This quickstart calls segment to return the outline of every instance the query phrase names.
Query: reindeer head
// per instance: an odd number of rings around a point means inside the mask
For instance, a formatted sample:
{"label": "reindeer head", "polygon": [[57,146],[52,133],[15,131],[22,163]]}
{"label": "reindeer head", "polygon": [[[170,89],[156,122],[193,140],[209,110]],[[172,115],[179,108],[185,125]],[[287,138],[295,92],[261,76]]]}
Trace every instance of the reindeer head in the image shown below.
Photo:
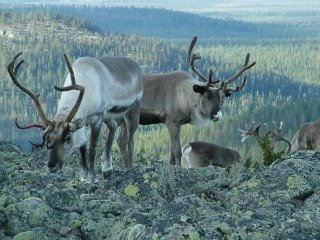
{"label": "reindeer head", "polygon": [[17,119],[15,120],[16,126],[20,129],[27,129],[36,127],[42,129],[43,131],[42,143],[37,144],[30,141],[31,144],[36,147],[41,147],[45,146],[49,151],[49,158],[47,166],[50,172],[54,172],[58,169],[62,167],[64,160],[70,156],[74,147],[75,139],[74,132],[83,127],[85,123],[84,119],[73,120],[73,119],[79,108],[84,95],[85,87],[76,84],[73,70],[69,61],[66,55],[64,55],[65,60],[70,73],[71,85],[64,87],[53,86],[58,91],[64,91],[79,90],[80,92],[77,101],[67,116],[56,116],[53,120],[49,120],[44,113],[39,100],[40,94],[35,94],[21,84],[17,79],[16,75],[19,68],[22,64],[24,60],[15,65],[16,60],[23,52],[19,52],[9,63],[7,67],[8,72],[14,84],[20,89],[31,97],[35,106],[37,113],[41,120],[41,124],[33,124],[24,126],[20,126],[17,121]]}
{"label": "reindeer head", "polygon": [[[246,124],[245,126],[245,130],[243,130],[239,129],[242,134],[242,142],[251,137],[254,137],[258,142],[258,143],[262,150],[263,154],[263,159],[264,165],[268,166],[270,165],[284,154],[288,154],[290,152],[292,145],[290,141],[283,135],[282,128],[283,123],[277,124],[274,120],[273,124],[274,126],[274,130],[269,127],[266,123],[264,124],[267,129],[267,133],[266,131],[262,137],[259,132],[261,125],[262,124],[257,124],[259,125],[255,126],[255,122],[252,122],[251,125]],[[279,152],[275,152],[274,149],[274,144],[280,141],[284,141],[288,146],[288,148],[283,150]]]}
{"label": "reindeer head", "polygon": [[228,97],[232,95],[233,92],[237,92],[241,90],[244,86],[246,82],[246,75],[241,84],[237,86],[231,87],[227,85],[233,82],[247,70],[254,66],[256,62],[249,64],[250,54],[247,54],[244,66],[233,76],[226,80],[221,82],[220,80],[212,80],[213,72],[212,68],[209,71],[208,77],[205,77],[194,65],[195,60],[199,59],[202,57],[196,53],[192,53],[194,47],[198,37],[194,36],[192,40],[189,47],[188,54],[188,64],[190,69],[203,81],[198,84],[193,85],[193,90],[201,95],[200,102],[200,111],[203,116],[210,116],[210,120],[219,120],[217,115],[223,103],[224,97]]}

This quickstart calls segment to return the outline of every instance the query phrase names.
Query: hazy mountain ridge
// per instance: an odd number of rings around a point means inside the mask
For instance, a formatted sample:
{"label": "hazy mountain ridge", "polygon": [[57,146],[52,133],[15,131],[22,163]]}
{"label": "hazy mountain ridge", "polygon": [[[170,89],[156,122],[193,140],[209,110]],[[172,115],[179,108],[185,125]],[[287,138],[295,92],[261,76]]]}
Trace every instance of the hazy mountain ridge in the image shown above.
{"label": "hazy mountain ridge", "polygon": [[69,14],[84,21],[88,21],[103,33],[130,34],[136,34],[149,37],[176,38],[190,39],[192,36],[197,35],[202,38],[248,38],[252,39],[261,38],[281,38],[285,37],[289,38],[315,35],[312,29],[306,29],[293,25],[285,24],[244,22],[239,20],[211,18],[188,13],[170,10],[150,8],[122,7],[64,6],[48,5],[20,5],[13,8],[22,12],[44,12],[49,11],[59,16],[59,14]]}

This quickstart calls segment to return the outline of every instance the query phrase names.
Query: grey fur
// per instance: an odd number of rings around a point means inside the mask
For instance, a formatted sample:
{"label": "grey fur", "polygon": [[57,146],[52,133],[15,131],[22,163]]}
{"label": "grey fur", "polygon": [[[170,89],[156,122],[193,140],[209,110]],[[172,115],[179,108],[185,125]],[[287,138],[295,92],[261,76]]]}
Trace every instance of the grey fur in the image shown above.
{"label": "grey fur", "polygon": [[188,168],[202,167],[206,167],[210,165],[222,167],[228,167],[236,163],[241,163],[242,159],[239,153],[235,150],[231,148],[222,147],[217,145],[206,142],[197,141],[195,142],[191,142],[186,145],[182,148],[182,152],[183,158],[185,164],[181,164],[185,167]]}
{"label": "grey fur", "polygon": [[[126,119],[125,123],[129,133],[128,135],[120,137],[122,150],[126,158],[124,159],[126,168],[132,168],[133,152],[133,136],[138,126],[139,118],[139,108],[143,90],[140,72],[138,65],[133,61],[127,58],[121,57],[111,57],[95,58],[85,57],[76,60],[72,67],[74,71],[76,83],[85,87],[85,91],[83,99],[74,119],[70,124],[77,130],[70,132],[70,127],[65,127],[61,130],[55,130],[64,120],[78,97],[78,91],[71,91],[63,92],[60,100],[57,114],[53,121],[56,125],[47,137],[47,140],[54,139],[55,143],[49,151],[49,156],[48,167],[50,171],[55,171],[60,168],[65,160],[71,153],[74,148],[79,147],[81,158],[82,174],[81,179],[88,182],[93,182],[97,181],[94,166],[97,145],[103,123],[110,128],[111,134],[107,135],[107,140],[102,159],[102,168],[103,176],[106,176],[108,171],[112,170],[112,165],[110,153],[111,147],[113,141],[115,128],[114,127],[116,118],[121,118]],[[90,139],[89,148],[87,151],[87,145],[85,125],[90,127]],[[70,76],[69,74],[64,85],[66,86],[70,84]],[[71,143],[67,146],[67,139],[72,138]]]}

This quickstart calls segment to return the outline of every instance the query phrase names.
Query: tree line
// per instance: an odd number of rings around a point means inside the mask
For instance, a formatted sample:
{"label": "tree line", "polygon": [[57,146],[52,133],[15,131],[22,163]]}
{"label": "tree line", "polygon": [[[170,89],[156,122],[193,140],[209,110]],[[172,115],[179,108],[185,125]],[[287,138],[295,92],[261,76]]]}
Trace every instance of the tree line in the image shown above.
{"label": "tree line", "polygon": [[[13,9],[0,9],[0,29],[7,33],[0,35],[0,61],[2,66],[0,70],[0,109],[3,114],[0,117],[1,134],[0,138],[5,140],[10,139],[24,146],[28,146],[27,138],[36,141],[41,139],[41,132],[30,130],[23,131],[16,129],[13,122],[17,115],[21,124],[39,121],[30,99],[13,85],[9,78],[4,65],[19,51],[23,52],[22,58],[26,60],[18,74],[22,83],[36,93],[41,93],[40,98],[43,103],[44,110],[50,118],[56,111],[59,93],[53,89],[53,85],[63,85],[67,72],[62,56],[63,52],[67,54],[71,60],[84,56],[118,55],[131,57],[139,63],[143,73],[155,73],[182,70],[188,71],[186,60],[187,49],[191,38],[174,40],[155,37],[145,37],[133,34],[103,34],[97,31],[92,27],[90,22],[85,22],[70,15],[62,15],[58,16],[50,11],[33,13],[27,11],[22,13]],[[183,143],[197,139],[216,143],[224,146],[235,147],[245,157],[258,157],[260,149],[251,142],[241,143],[238,129],[251,121],[262,122],[283,121],[287,136],[291,138],[301,122],[315,120],[317,116],[319,84],[316,82],[319,78],[318,41],[314,38],[293,39],[281,41],[275,38],[266,43],[262,40],[258,42],[247,42],[239,43],[238,38],[204,39],[199,38],[195,51],[203,57],[196,63],[203,73],[207,74],[209,68],[213,66],[215,78],[224,80],[242,66],[246,53],[250,51],[252,61],[257,61],[257,65],[248,74],[248,82],[244,89],[226,100],[222,108],[224,115],[222,120],[205,129],[195,129],[190,126],[183,126],[182,137]],[[137,154],[145,152],[153,156],[167,157],[169,137],[165,129],[160,125],[148,127],[140,127],[137,136]],[[72,23],[65,19],[72,19]]]}

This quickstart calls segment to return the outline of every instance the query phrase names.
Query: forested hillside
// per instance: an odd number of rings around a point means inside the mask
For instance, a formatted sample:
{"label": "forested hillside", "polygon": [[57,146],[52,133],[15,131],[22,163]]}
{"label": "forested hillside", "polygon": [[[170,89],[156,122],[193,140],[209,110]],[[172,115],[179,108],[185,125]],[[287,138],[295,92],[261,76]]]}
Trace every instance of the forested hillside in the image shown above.
{"label": "forested hillside", "polygon": [[[14,127],[14,119],[17,115],[21,124],[39,121],[30,99],[13,85],[6,72],[5,65],[18,51],[24,51],[22,56],[26,61],[18,74],[22,83],[33,91],[41,94],[40,98],[49,117],[53,117],[60,94],[53,89],[53,85],[62,85],[67,73],[62,54],[66,53],[71,60],[84,56],[118,55],[131,57],[139,63],[144,73],[167,72],[180,69],[187,70],[186,59],[187,48],[192,36],[200,33],[195,51],[201,54],[202,58],[199,62],[199,68],[206,74],[209,68],[213,67],[216,79],[225,79],[243,65],[246,53],[250,51],[252,61],[257,61],[257,65],[248,72],[248,81],[245,88],[225,101],[223,108],[224,115],[222,120],[211,124],[210,128],[196,129],[190,126],[183,126],[182,143],[198,139],[236,148],[246,158],[259,158],[260,151],[253,140],[241,144],[239,129],[252,121],[261,122],[284,121],[284,134],[291,138],[301,123],[306,121],[315,120],[318,116],[320,106],[318,99],[320,72],[319,37],[314,29],[303,30],[292,25],[283,25],[259,23],[249,23],[232,20],[228,21],[201,17],[194,15],[163,10],[150,9],[91,7],[68,7],[63,10],[59,7],[35,6],[23,7],[18,6],[0,9],[0,89],[0,112],[1,139],[17,141],[23,146],[28,146],[28,139],[36,141],[41,139],[41,133],[34,130],[19,130]],[[152,157],[168,158],[169,142],[168,131],[161,126],[155,126],[151,128],[139,128],[136,144],[136,152],[145,156],[146,160]],[[167,22],[166,28],[157,28],[155,24]],[[87,16],[96,14],[102,17],[95,20]],[[103,24],[99,19],[105,19],[114,25]],[[132,34],[119,34],[127,31],[131,26]],[[189,29],[180,29],[181,24],[186,24]],[[131,18],[133,25],[125,24]],[[123,17],[128,13],[132,14],[127,18]],[[144,37],[153,34],[158,37]],[[168,27],[168,22],[175,23]],[[145,21],[145,25],[138,24]],[[203,28],[196,28],[203,24]]]}

